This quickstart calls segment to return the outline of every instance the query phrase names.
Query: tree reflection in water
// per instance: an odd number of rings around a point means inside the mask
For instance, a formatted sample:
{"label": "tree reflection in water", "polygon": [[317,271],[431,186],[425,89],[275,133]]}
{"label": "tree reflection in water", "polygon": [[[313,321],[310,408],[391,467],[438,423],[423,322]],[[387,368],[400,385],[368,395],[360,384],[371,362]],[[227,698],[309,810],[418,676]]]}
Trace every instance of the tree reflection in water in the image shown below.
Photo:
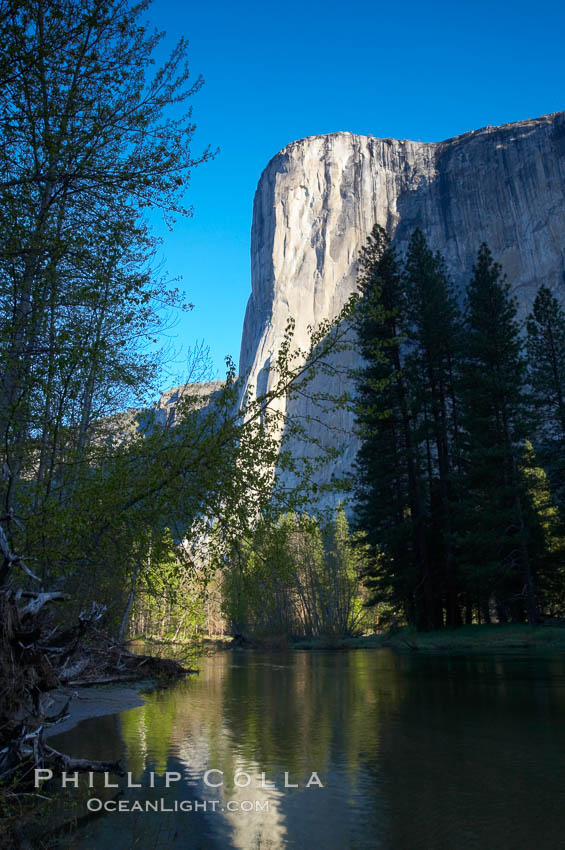
{"label": "tree reflection in water", "polygon": [[[558,658],[399,655],[383,649],[343,652],[297,652],[290,654],[224,653],[202,660],[201,674],[164,691],[149,692],[146,704],[111,718],[94,718],[59,738],[59,747],[96,758],[115,758],[123,748],[124,762],[141,789],[124,788],[124,800],[164,800],[166,807],[181,799],[208,803],[208,811],[111,813],[80,829],[66,846],[80,848],[187,848],[309,848],[417,850],[444,847],[471,848],[494,847],[530,850],[534,846],[558,846],[565,829],[565,664]],[[251,800],[254,811],[227,811],[228,800],[235,806]],[[165,788],[165,772],[178,771],[183,779]],[[315,770],[325,787],[304,787]],[[210,782],[224,781],[221,788],[207,786],[204,777],[211,768]],[[285,788],[285,774],[299,788]],[[212,800],[219,800],[216,812],[209,809]]]}

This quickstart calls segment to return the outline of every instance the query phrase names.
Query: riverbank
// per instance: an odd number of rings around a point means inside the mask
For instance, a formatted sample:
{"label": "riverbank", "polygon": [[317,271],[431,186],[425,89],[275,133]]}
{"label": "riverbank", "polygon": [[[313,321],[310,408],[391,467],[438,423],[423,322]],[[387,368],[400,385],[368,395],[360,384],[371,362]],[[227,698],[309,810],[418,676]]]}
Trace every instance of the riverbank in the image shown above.
{"label": "riverbank", "polygon": [[465,626],[458,629],[427,632],[417,632],[407,627],[367,636],[336,639],[321,638],[296,641],[290,647],[295,650],[310,650],[387,648],[404,651],[451,652],[487,652],[513,650],[556,651],[565,651],[565,626],[531,626],[519,624],[490,624]]}
{"label": "riverbank", "polygon": [[53,716],[61,711],[70,697],[70,701],[67,711],[67,717],[45,729],[44,737],[51,737],[72,729],[82,721],[94,717],[118,713],[126,710],[144,705],[145,699],[141,697],[140,691],[151,689],[155,687],[155,683],[150,681],[139,682],[129,688],[117,685],[110,685],[90,687],[80,687],[72,690],[68,689],[61,689],[50,695],[53,701],[49,709]]}
{"label": "riverbank", "polygon": [[162,642],[158,647],[149,642],[153,652],[158,651],[162,656],[184,660],[187,653],[191,656],[207,655],[226,650],[272,652],[282,651],[368,649],[388,648],[403,651],[417,651],[442,652],[471,651],[484,652],[510,650],[565,651],[565,623],[557,625],[542,625],[533,627],[523,624],[488,624],[464,626],[454,629],[426,632],[418,632],[408,627],[397,628],[379,633],[356,637],[325,637],[291,640],[279,635],[268,638],[238,639],[207,637],[196,643],[172,643]]}
{"label": "riverbank", "polygon": [[[58,746],[49,739],[71,730],[85,720],[118,713],[142,706],[146,703],[150,691],[165,688],[172,683],[170,679],[164,682],[157,679],[140,679],[125,686],[118,683],[111,684],[78,686],[73,688],[60,687],[50,693],[51,703],[46,707],[50,716],[57,716],[69,702],[64,718],[44,728],[43,738],[48,739],[48,746]],[[27,850],[52,847],[51,836],[62,832],[66,825],[71,829],[73,821],[67,813],[53,815],[51,808],[54,798],[49,795],[36,796],[31,788],[26,793],[20,794],[9,787],[0,787],[0,845],[7,850]],[[72,764],[69,769],[72,773],[78,764]]]}

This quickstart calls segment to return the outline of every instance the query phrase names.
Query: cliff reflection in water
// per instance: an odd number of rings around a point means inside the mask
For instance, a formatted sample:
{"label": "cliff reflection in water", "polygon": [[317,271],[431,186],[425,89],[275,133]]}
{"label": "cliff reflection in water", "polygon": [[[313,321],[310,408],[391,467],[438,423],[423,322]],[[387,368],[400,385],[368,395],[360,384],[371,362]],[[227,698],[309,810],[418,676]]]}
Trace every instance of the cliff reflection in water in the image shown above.
{"label": "cliff reflection in water", "polygon": [[[559,846],[565,827],[565,667],[561,660],[507,657],[477,658],[399,655],[383,650],[354,652],[277,654],[225,653],[203,660],[201,674],[165,691],[149,693],[146,704],[114,718],[96,718],[58,739],[57,745],[97,758],[116,757],[123,745],[127,767],[142,789],[125,789],[125,800],[160,800],[220,801],[218,811],[111,813],[79,829],[72,846],[96,850],[110,841],[113,848],[331,848],[457,848]],[[227,811],[228,800],[240,806],[245,801],[258,802],[260,811]],[[183,779],[165,788],[165,772],[179,771]],[[325,787],[304,787],[315,770]],[[207,787],[203,777],[208,769],[224,772],[209,777],[219,788]],[[285,788],[285,772],[289,781],[299,788]]]}

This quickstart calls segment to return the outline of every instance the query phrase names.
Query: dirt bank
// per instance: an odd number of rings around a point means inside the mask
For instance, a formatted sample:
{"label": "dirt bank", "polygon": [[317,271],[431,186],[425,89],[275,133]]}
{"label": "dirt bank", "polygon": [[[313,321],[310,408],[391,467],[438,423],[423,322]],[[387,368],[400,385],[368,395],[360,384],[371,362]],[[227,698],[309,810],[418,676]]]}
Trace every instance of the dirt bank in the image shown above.
{"label": "dirt bank", "polygon": [[[88,718],[116,713],[143,705],[145,701],[140,695],[141,686],[131,687],[126,687],[115,685],[106,686],[80,687],[72,689],[62,689],[52,693],[53,703],[49,710],[49,715],[54,715],[62,709],[70,697],[72,697],[68,709],[69,717],[45,729],[45,737],[53,736],[69,730],[83,720]],[[150,687],[149,683],[145,683],[145,687]]]}

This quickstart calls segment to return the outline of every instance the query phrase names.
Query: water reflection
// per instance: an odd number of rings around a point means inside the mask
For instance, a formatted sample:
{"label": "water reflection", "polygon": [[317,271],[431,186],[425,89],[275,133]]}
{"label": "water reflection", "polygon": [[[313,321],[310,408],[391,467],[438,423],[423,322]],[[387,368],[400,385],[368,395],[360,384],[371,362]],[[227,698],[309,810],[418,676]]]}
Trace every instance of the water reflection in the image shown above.
{"label": "water reflection", "polygon": [[[182,799],[200,803],[198,812],[114,812],[82,827],[63,846],[92,850],[100,848],[232,848],[300,848],[422,850],[445,848],[524,848],[565,846],[565,666],[561,658],[428,656],[369,650],[344,653],[305,652],[289,654],[224,653],[201,661],[201,674],[165,691],[149,693],[146,704],[115,717],[95,718],[56,739],[54,745],[74,754],[107,759],[121,757],[140,788],[124,788],[124,800],[163,800],[169,808]],[[165,772],[178,772],[182,779],[165,788]],[[225,783],[216,789],[203,782],[206,771],[212,768],[211,781]],[[325,787],[305,786],[315,770]],[[253,803],[253,811],[240,811],[245,800]],[[217,799],[216,812],[209,807]]]}

